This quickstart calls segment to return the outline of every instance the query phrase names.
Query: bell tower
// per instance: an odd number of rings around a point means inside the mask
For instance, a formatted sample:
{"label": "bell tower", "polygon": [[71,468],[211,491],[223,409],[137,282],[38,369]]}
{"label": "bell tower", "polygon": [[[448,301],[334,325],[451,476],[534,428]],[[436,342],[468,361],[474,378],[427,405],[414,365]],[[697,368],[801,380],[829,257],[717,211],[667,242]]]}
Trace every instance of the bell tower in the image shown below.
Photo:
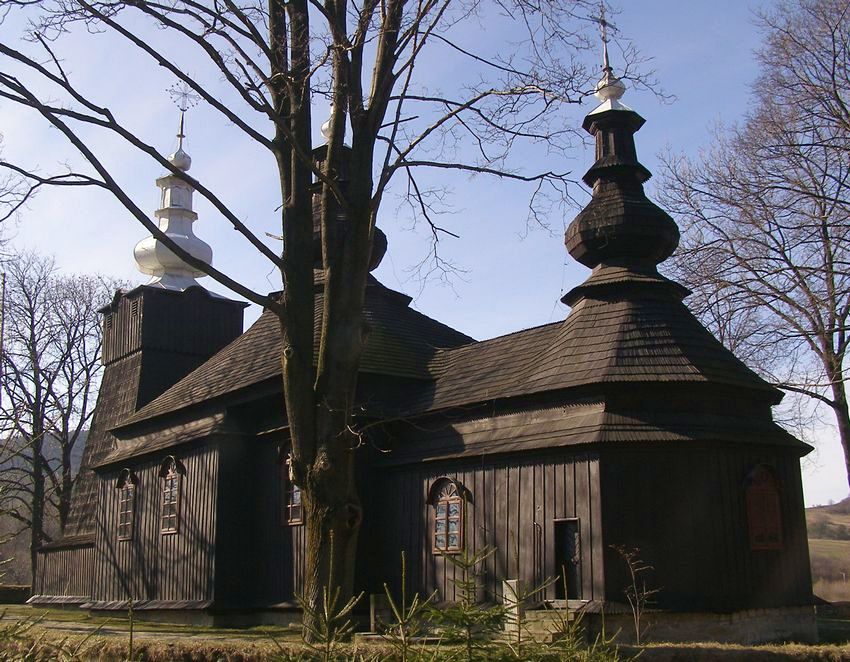
{"label": "bell tower", "polygon": [[[103,339],[102,360],[105,367],[97,404],[71,506],[66,536],[87,535],[93,533],[96,478],[91,469],[117,445],[110,431],[123,420],[175,384],[242,333],[245,303],[228,299],[205,289],[197,281],[203,272],[185,263],[155,236],[148,236],[135,246],[134,255],[140,271],[151,277],[148,282],[129,291],[117,291],[110,304],[101,309],[103,316]],[[156,180],[160,192],[160,205],[155,213],[160,230],[177,245],[197,259],[212,265],[212,248],[193,233],[193,225],[199,216],[193,209],[194,188],[185,174],[193,162],[184,148],[184,125],[185,107],[181,107],[177,149],[167,159],[173,168]]]}

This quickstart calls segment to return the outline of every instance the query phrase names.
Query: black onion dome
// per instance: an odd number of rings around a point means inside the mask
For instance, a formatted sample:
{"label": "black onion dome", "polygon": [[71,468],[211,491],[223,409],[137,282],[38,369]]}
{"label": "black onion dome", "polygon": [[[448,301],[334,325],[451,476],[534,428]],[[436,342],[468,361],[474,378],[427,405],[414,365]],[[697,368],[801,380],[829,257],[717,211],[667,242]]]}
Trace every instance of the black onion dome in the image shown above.
{"label": "black onion dome", "polygon": [[[312,182],[313,237],[313,254],[314,268],[319,269],[323,268],[321,226],[321,200],[322,184],[317,178]],[[380,264],[387,250],[388,242],[385,233],[376,226],[373,231],[373,238],[369,266],[369,271],[374,271]],[[336,174],[337,181],[342,189],[346,189],[350,177],[351,161],[351,148],[343,144]],[[327,158],[328,144],[323,144],[313,150],[313,155],[320,167]],[[340,213],[336,213],[337,223],[344,224],[348,220]]]}
{"label": "black onion dome", "polygon": [[584,119],[583,128],[596,138],[596,161],[582,179],[593,188],[592,200],[576,217],[565,232],[565,244],[571,256],[579,262],[593,269],[602,262],[623,261],[656,265],[668,258],[678,245],[679,233],[677,225],[669,215],[646,197],[642,185],[652,174],[637,159],[634,134],[646,121],[637,113],[621,105],[620,108],[592,112]]}

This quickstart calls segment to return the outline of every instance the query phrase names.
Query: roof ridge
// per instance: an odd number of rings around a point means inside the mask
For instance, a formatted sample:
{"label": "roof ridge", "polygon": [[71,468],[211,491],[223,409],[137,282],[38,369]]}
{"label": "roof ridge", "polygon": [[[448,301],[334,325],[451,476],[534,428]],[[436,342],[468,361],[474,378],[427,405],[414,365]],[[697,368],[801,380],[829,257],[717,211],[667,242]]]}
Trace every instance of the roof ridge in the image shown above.
{"label": "roof ridge", "polygon": [[478,347],[514,336],[532,331],[540,330],[547,327],[564,324],[565,320],[550,322],[540,325],[532,326],[521,329],[498,336],[481,340],[476,340],[472,343],[454,348],[447,348],[439,351],[449,352],[472,347]]}

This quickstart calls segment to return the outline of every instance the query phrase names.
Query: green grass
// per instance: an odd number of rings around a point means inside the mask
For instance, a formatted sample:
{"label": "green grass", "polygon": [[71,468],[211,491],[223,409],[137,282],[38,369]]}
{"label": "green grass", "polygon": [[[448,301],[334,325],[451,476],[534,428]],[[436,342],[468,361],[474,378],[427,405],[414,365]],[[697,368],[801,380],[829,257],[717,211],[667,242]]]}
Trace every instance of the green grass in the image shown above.
{"label": "green grass", "polygon": [[850,569],[850,541],[818,539],[809,539],[809,547],[811,556],[822,556],[832,558],[841,561],[845,561]]}
{"label": "green grass", "polygon": [[[108,616],[89,614],[86,610],[53,608],[31,607],[23,605],[0,605],[0,611],[3,615],[3,622],[37,619],[41,620],[44,626],[60,631],[63,626],[91,629],[102,628],[111,633],[124,634],[129,633],[129,619],[126,611],[118,611]],[[266,625],[260,625],[242,628],[228,628],[149,621],[136,618],[134,622],[134,632],[139,633],[166,633],[184,637],[195,636],[249,639],[274,639],[286,641],[300,641],[300,629],[293,627]]]}
{"label": "green grass", "polygon": [[809,545],[814,593],[819,597],[830,602],[850,602],[850,538],[850,497],[841,502],[833,505],[810,508],[806,510],[806,517],[809,534]]}
{"label": "green grass", "polygon": [[831,602],[850,602],[850,541],[810,539],[809,544],[813,584],[813,591],[818,597]]}
{"label": "green grass", "polygon": [[[264,626],[236,630],[232,629],[137,622],[135,653],[152,662],[180,659],[202,662],[217,660],[243,661],[315,659],[298,640],[298,634],[293,629]],[[740,646],[708,642],[695,644],[652,644],[643,650],[639,659],[649,661],[697,660],[707,662],[741,660],[816,660],[826,662],[850,662],[850,618],[818,616],[822,645],[814,646],[796,644],[757,646]],[[34,636],[45,636],[44,642],[78,642],[86,636],[86,631],[100,626],[104,628],[85,641],[85,653],[77,659],[118,660],[126,655],[128,621],[125,614],[117,614],[114,618],[92,617],[82,610],[37,609],[16,605],[6,608],[6,622],[43,615],[43,620],[34,632]],[[386,643],[381,641],[361,641],[343,646],[343,659],[386,660],[393,659]],[[458,650],[451,645],[427,651],[427,659],[435,660],[457,659]],[[642,650],[634,647],[623,647],[621,659],[627,659]],[[48,648],[47,652],[36,660],[54,660]],[[8,647],[0,646],[0,657],[10,652]],[[15,642],[6,642],[4,646],[11,646]],[[50,629],[43,628],[49,623]]]}

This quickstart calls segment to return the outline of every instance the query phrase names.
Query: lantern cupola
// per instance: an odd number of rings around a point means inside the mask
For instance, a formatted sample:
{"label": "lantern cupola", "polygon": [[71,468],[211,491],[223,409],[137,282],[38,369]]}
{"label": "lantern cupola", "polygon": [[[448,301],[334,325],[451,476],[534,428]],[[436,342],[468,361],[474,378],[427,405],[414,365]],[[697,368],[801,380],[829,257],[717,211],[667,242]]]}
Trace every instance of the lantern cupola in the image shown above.
{"label": "lantern cupola", "polygon": [[678,245],[679,237],[678,227],[670,216],[646,197],[642,186],[652,175],[637,159],[634,135],[646,121],[639,114],[620,101],[626,89],[624,83],[614,75],[605,48],[603,76],[597,85],[595,95],[601,103],[584,118],[583,128],[595,137],[595,161],[582,180],[593,189],[591,201],[576,217],[566,231],[565,244],[571,256],[579,262],[591,268],[606,263],[628,264],[637,267],[655,266],[669,257]]}
{"label": "lantern cupola", "polygon": [[[193,223],[199,216],[193,209],[193,186],[185,179],[171,171],[156,180],[156,184],[161,190],[160,208],[155,212],[160,230],[181,248],[194,257],[208,264],[212,264],[212,248],[193,233]],[[158,238],[149,235],[134,247],[134,256],[140,272],[152,276],[147,285],[170,290],[183,291],[190,287],[199,285],[195,278],[206,276],[203,272],[189,265],[176,255]],[[193,160],[183,148],[185,111],[181,111],[177,150],[168,157],[169,163],[177,170],[184,173],[190,169]]]}

